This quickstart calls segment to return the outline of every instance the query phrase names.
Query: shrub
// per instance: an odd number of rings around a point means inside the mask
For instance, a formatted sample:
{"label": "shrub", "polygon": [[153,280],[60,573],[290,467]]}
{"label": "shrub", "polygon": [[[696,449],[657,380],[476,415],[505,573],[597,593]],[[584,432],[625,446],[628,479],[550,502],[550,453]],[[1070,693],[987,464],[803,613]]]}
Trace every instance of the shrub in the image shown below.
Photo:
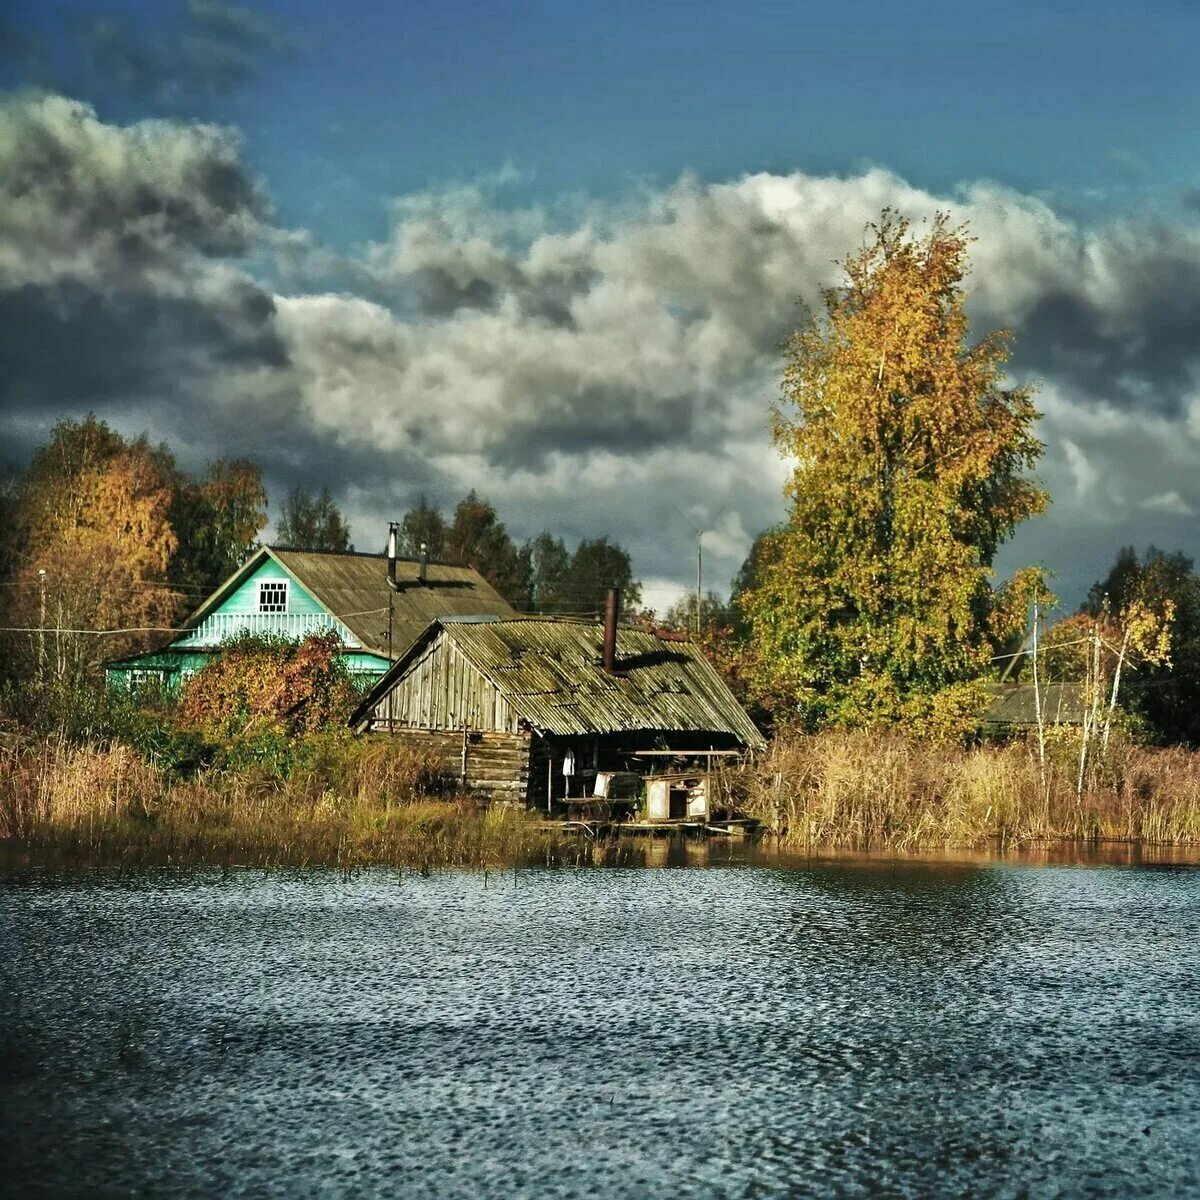
{"label": "shrub", "polygon": [[299,644],[284,639],[245,635],[226,643],[219,655],[186,683],[179,702],[180,716],[215,738],[238,737],[253,725],[270,725],[288,734],[308,733],[344,722],[360,696],[340,656],[341,644],[335,633],[312,634]]}

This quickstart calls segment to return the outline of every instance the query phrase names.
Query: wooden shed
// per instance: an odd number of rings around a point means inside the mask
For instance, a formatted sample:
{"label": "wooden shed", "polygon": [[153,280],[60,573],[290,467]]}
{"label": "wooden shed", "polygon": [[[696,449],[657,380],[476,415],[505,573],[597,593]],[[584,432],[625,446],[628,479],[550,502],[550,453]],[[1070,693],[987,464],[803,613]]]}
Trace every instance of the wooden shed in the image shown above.
{"label": "wooden shed", "polygon": [[762,736],[698,646],[635,628],[612,629],[611,649],[607,652],[604,624],[544,618],[444,618],[432,623],[366,696],[350,720],[357,731],[384,731],[437,750],[444,772],[469,791],[546,808],[565,799],[588,794],[597,771],[647,770],[646,752],[706,753],[762,746]]}
{"label": "wooden shed", "polygon": [[[983,731],[994,736],[1006,736],[1023,733],[1036,728],[1038,721],[1038,694],[1032,684],[1004,684],[992,689],[982,720]],[[1043,724],[1049,726],[1077,726],[1082,724],[1086,707],[1081,683],[1067,681],[1041,684],[1040,700]]]}

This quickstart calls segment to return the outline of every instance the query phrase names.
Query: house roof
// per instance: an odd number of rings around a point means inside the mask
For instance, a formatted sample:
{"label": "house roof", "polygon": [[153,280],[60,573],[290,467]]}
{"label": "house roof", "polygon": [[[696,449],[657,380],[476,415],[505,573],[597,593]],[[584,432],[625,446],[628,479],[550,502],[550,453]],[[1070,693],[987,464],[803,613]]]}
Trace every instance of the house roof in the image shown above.
{"label": "house roof", "polygon": [[[982,718],[985,724],[1003,726],[1035,726],[1037,722],[1037,694],[1032,684],[1009,684],[996,689]],[[1083,723],[1084,703],[1081,686],[1077,681],[1041,684],[1041,703],[1044,723],[1049,725],[1060,724],[1074,725]]]}
{"label": "house roof", "polygon": [[518,715],[539,731],[564,736],[655,730],[727,733],[747,745],[762,746],[763,738],[719,674],[698,647],[686,642],[666,642],[647,631],[621,627],[617,633],[617,675],[608,674],[601,665],[602,625],[591,623],[531,618],[488,621],[435,621],[372,689],[350,721],[356,725],[394,684],[421,650],[440,633],[449,638],[481,674],[496,686]]}
{"label": "house roof", "polygon": [[398,590],[392,593],[388,583],[388,560],[384,554],[303,550],[265,545],[253,554],[186,620],[185,629],[198,625],[269,558],[276,562],[355,635],[365,648],[386,656],[388,648],[388,604],[392,597],[392,646],[399,651],[413,642],[432,621],[441,616],[467,615],[512,616],[515,610],[472,567],[429,560],[424,583],[419,580],[420,562],[414,558],[397,559]]}
{"label": "house roof", "polygon": [[388,599],[392,597],[392,645],[398,652],[417,638],[431,621],[443,616],[468,615],[513,616],[513,609],[474,568],[463,565],[429,561],[424,582],[419,579],[419,559],[397,559],[398,590],[391,594],[388,582],[388,561],[385,555],[332,553],[272,548],[272,556],[352,631],[364,646],[385,654],[388,646]]}

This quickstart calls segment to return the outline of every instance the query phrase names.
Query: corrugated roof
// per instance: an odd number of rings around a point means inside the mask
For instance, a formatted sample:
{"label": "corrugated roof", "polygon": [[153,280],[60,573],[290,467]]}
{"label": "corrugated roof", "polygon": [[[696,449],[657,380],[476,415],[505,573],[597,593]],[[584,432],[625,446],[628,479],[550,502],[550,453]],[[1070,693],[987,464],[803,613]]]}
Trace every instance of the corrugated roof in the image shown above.
{"label": "corrugated roof", "polygon": [[[623,628],[617,632],[617,676],[608,674],[600,663],[603,628],[597,624],[524,618],[480,623],[447,622],[439,626],[481,673],[494,683],[517,712],[537,730],[563,736],[658,730],[730,733],[746,745],[763,745],[761,735],[701,649],[686,642],[665,642],[647,631]],[[385,694],[390,680],[406,668],[401,661],[376,688],[374,693]]]}
{"label": "corrugated roof", "polygon": [[[325,552],[271,548],[271,555],[300,582],[369,649],[386,655],[388,642],[388,604],[390,591],[386,555]],[[391,593],[393,602],[392,646],[397,653],[410,645],[435,619],[460,615],[514,616],[514,610],[472,567],[429,562],[424,583],[419,582],[419,562],[401,558],[397,562],[398,591]]]}
{"label": "corrugated roof", "polygon": [[[1003,685],[997,689],[982,718],[986,724],[1016,726],[1035,726],[1037,722],[1036,693],[1032,684]],[[1082,724],[1084,707],[1081,685],[1076,681],[1041,684],[1041,698],[1044,724]]]}

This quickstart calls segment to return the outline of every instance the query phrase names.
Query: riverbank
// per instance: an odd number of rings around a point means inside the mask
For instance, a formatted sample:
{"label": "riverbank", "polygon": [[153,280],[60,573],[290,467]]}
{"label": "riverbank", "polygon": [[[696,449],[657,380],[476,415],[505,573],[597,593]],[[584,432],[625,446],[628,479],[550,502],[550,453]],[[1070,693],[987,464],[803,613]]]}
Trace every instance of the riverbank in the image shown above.
{"label": "riverbank", "polygon": [[965,748],[876,732],[829,732],[809,737],[778,738],[730,787],[744,795],[743,807],[790,847],[908,850],[1002,844],[1109,841],[1177,845],[1200,843],[1200,753],[1181,748],[1148,748],[1114,736],[1104,755],[1090,762],[1080,791],[1077,733],[1059,729],[1042,756],[1035,742],[1016,741]]}
{"label": "riverbank", "polygon": [[[487,809],[444,790],[429,760],[382,739],[313,738],[293,754],[286,774],[258,762],[181,772],[119,742],[104,747],[49,740],[0,750],[0,837],[7,853],[31,861],[324,866],[481,867],[607,861],[612,850],[568,826],[558,830],[535,814],[499,807]],[[953,849],[1009,853],[1022,847],[1119,845],[1200,846],[1200,754],[1178,749],[1148,749],[1115,740],[1079,795],[1070,744],[1049,747],[1044,768],[1035,746],[1017,743],[965,749],[919,742],[896,735],[830,733],[775,740],[759,758],[721,776],[718,789],[735,808],[759,821],[768,844],[784,852],[868,851],[905,854]]]}
{"label": "riverbank", "polygon": [[104,748],[49,742],[0,752],[0,836],[11,855],[52,861],[352,867],[390,864],[424,869],[448,866],[484,867],[579,858],[578,840],[566,832],[558,838],[539,828],[532,814],[501,808],[487,809],[440,791],[427,761],[407,749],[338,739],[327,741],[282,777],[260,767],[210,768],[183,778],[120,743]]}

